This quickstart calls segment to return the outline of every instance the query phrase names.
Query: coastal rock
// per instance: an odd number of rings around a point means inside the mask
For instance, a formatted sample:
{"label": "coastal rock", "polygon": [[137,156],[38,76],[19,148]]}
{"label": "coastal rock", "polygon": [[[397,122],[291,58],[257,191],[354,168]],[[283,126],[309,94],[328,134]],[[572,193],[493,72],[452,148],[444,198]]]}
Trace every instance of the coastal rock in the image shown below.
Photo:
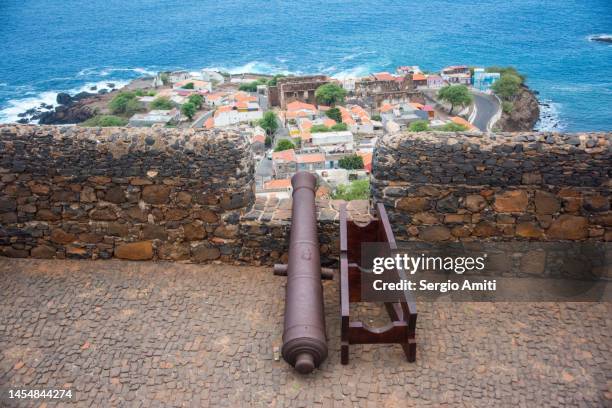
{"label": "coastal rock", "polygon": [[70,105],[72,102],[72,98],[69,94],[65,93],[58,93],[56,99],[57,103],[61,105]]}
{"label": "coastal rock", "polygon": [[533,92],[528,87],[523,86],[515,97],[512,102],[513,108],[510,113],[503,113],[500,119],[495,123],[494,127],[502,131],[510,132],[529,131],[533,129],[540,116],[540,109],[537,98]]}

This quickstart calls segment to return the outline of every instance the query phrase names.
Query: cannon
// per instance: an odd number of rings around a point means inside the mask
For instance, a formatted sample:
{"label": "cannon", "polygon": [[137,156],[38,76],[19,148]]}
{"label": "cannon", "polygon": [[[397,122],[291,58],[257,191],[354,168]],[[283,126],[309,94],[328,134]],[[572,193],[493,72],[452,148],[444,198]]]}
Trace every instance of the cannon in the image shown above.
{"label": "cannon", "polygon": [[[282,353],[283,358],[300,373],[307,374],[313,371],[326,357],[328,353],[325,328],[322,278],[315,206],[315,191],[316,179],[313,174],[306,172],[298,172],[292,178],[293,195],[292,216],[288,265],[275,265],[275,274],[287,275]],[[330,273],[324,270],[323,277]]]}

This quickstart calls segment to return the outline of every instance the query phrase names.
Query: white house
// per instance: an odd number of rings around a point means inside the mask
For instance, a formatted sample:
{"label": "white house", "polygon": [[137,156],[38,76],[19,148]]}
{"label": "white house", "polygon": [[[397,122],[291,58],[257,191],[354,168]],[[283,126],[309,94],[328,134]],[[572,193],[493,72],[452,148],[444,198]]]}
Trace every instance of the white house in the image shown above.
{"label": "white house", "polygon": [[235,105],[227,105],[219,107],[215,112],[214,117],[214,126],[217,127],[228,126],[236,123],[254,121],[261,119],[264,113],[259,109],[259,105],[255,102],[250,102],[248,103],[239,103]]}

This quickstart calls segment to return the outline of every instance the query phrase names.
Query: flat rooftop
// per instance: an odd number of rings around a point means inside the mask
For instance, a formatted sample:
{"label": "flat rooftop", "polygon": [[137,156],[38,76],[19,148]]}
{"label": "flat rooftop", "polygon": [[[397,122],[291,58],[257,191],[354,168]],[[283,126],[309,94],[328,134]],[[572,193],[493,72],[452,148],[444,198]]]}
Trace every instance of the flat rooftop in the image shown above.
{"label": "flat rooftop", "polygon": [[[168,407],[193,406],[233,407],[250,406],[340,407],[538,406],[608,406],[612,399],[612,332],[612,305],[608,303],[419,303],[417,363],[407,363],[399,345],[352,346],[349,366],[340,365],[338,281],[324,281],[329,357],[319,369],[307,376],[298,375],[285,361],[275,359],[282,337],[285,278],[274,276],[270,268],[151,262],[33,260],[0,258],[0,406],[56,406],[53,400],[5,400],[7,389],[71,389],[77,406],[123,406]],[[356,314],[371,316],[372,322],[385,315],[383,309],[375,305],[356,309]]]}

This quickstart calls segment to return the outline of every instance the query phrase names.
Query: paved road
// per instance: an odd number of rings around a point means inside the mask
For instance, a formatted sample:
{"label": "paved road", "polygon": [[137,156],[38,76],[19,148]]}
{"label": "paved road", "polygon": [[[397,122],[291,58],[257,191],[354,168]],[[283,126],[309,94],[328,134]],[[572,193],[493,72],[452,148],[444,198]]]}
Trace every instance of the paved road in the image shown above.
{"label": "paved road", "polygon": [[484,132],[488,131],[487,127],[490,121],[496,113],[498,109],[499,105],[498,101],[494,96],[490,95],[481,94],[473,93],[474,99],[477,109],[477,113],[473,123],[477,128]]}
{"label": "paved road", "polygon": [[[106,406],[111,407],[385,407],[610,407],[611,303],[419,303],[416,363],[407,363],[399,345],[359,345],[350,347],[350,365],[340,365],[340,325],[337,280],[323,282],[329,355],[320,368],[308,376],[299,375],[278,356],[282,340],[285,286],[286,280],[273,275],[270,268],[223,265],[195,265],[162,262],[29,260],[0,258],[0,407]],[[8,400],[7,389],[72,389],[72,400]],[[376,327],[387,322],[385,310],[374,304],[359,303],[350,312]]]}

